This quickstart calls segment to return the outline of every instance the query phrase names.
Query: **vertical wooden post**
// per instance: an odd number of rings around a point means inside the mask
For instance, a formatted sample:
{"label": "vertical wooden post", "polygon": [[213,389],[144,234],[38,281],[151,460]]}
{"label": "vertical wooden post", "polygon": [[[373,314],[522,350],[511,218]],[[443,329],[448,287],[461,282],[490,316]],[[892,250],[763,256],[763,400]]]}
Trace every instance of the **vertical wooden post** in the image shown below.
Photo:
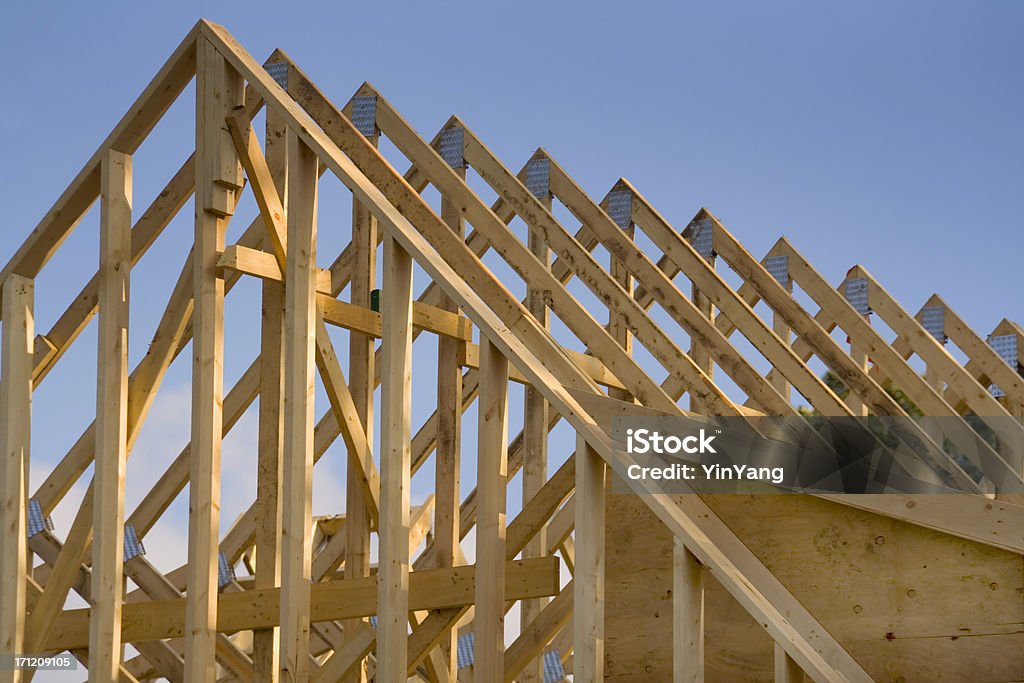
{"label": "vertical wooden post", "polygon": [[123,597],[123,537],[125,473],[127,453],[127,425],[129,290],[131,261],[132,195],[132,158],[120,152],[109,151],[101,163],[100,256],[98,298],[98,357],[93,527],[102,532],[94,534],[92,547],[91,600],[88,667],[90,681],[108,681],[117,679],[121,657],[121,609]]}
{"label": "vertical wooden post", "polygon": [[412,260],[411,256],[389,235],[384,240],[384,263],[382,297],[382,328],[381,481],[379,536],[377,679],[380,683],[404,683],[407,679],[408,643],[409,522],[411,447]]}
{"label": "vertical wooden post", "polygon": [[[461,493],[460,463],[462,416],[462,368],[459,361],[460,341],[440,334],[438,341],[437,439],[435,461],[435,483],[434,540],[436,567],[443,568],[454,566],[460,555],[460,515]],[[457,632],[452,629],[442,638],[440,646],[441,659],[448,672],[448,679],[455,680],[457,676],[456,646]],[[461,239],[464,234],[464,222],[458,205],[443,195],[441,211],[442,219]],[[457,313],[458,308],[447,295],[442,295],[439,308]],[[455,172],[464,179],[467,171],[463,166],[454,168]]]}
{"label": "vertical wooden post", "polygon": [[[277,587],[280,581],[282,442],[282,365],[283,289],[278,281],[264,280],[262,295],[261,359],[257,480],[255,551],[256,556],[255,585],[256,589]],[[277,644],[278,628],[254,630],[253,635],[253,656],[254,682],[272,683],[278,679],[279,653]]]}
{"label": "vertical wooden post", "polygon": [[[691,341],[690,354],[696,364],[709,378],[713,377],[713,363],[708,349],[695,340]],[[706,317],[713,323],[715,318],[713,306],[710,299],[699,290],[697,286],[693,284],[692,291],[692,300],[694,304],[701,312]],[[694,412],[704,412],[707,408],[691,395],[690,402],[690,410]],[[714,268],[714,258],[709,261],[709,267]]]}
{"label": "vertical wooden post", "polygon": [[674,639],[677,645],[673,657],[673,683],[702,683],[704,678],[704,573],[702,565],[677,537],[674,541],[673,560],[673,619]]}
{"label": "vertical wooden post", "polygon": [[479,509],[476,540],[477,544],[474,623],[475,641],[474,678],[483,681],[501,681],[504,675],[504,612],[507,464],[507,420],[508,361],[488,339],[482,339],[480,353],[480,389],[478,413],[478,490]]}
{"label": "vertical wooden post", "polygon": [[[768,374],[768,378],[773,387],[780,393],[787,402],[791,402],[791,386],[784,376],[777,369],[773,368]],[[791,345],[791,330],[785,320],[777,311],[773,311],[773,330],[786,346]],[[788,271],[788,258],[786,262],[785,281],[779,283],[791,294],[793,290],[793,283]]]}
{"label": "vertical wooden post", "polygon": [[[370,576],[370,519],[363,490],[358,473],[361,466],[353,455],[348,459],[346,485],[346,520],[345,577],[351,579]],[[376,286],[378,224],[376,218],[353,195],[352,214],[352,246],[354,253],[352,268],[350,295],[351,303],[366,308],[371,307],[371,292]],[[374,442],[375,338],[352,331],[349,342],[350,384],[353,401],[359,418],[366,429],[366,439],[371,448]],[[346,683],[366,683],[365,659],[361,659],[353,674],[344,679]],[[358,633],[362,631],[359,618],[342,622],[348,633]],[[375,134],[368,139],[376,146],[379,137]]]}
{"label": "vertical wooden post", "polygon": [[[522,490],[522,499],[524,508],[541,489],[548,480],[548,445],[549,405],[541,393],[533,385],[526,385],[524,400],[524,444]],[[527,292],[527,309],[547,329],[550,325],[550,316],[543,291],[530,288]],[[551,253],[542,232],[531,227],[528,234],[528,244],[532,253],[550,270]],[[546,598],[521,601],[521,624],[523,629],[534,620],[547,603]],[[546,528],[542,528],[523,550],[523,558],[541,557],[547,554]],[[539,657],[524,669],[519,678],[521,683],[541,683],[544,679],[543,659]],[[549,191],[538,198],[550,210],[552,206],[552,198]],[[542,162],[533,163],[543,163],[548,161],[545,157]]]}
{"label": "vertical wooden post", "polygon": [[792,659],[778,643],[774,643],[774,679],[775,683],[803,683],[804,679],[804,673],[795,660]]}
{"label": "vertical wooden post", "polygon": [[243,85],[241,78],[205,38],[198,38],[197,46],[196,170],[194,268],[192,415],[189,497],[190,502],[186,621],[185,650],[186,679],[193,682],[214,681],[216,672],[215,653],[218,576],[218,548],[220,493],[220,465],[223,412],[223,324],[224,282],[218,273],[217,260],[224,247],[226,228],[243,182],[242,171],[225,123],[225,117],[242,103]]}
{"label": "vertical wooden post", "polygon": [[[608,329],[611,336],[632,356],[633,336],[621,317],[612,312],[609,318]],[[635,282],[632,276],[621,261],[613,256],[610,262],[610,275],[632,296],[634,292]],[[618,389],[609,389],[609,396],[628,402],[633,400],[627,391]],[[626,236],[632,240],[635,236],[635,227],[632,222],[622,229]]]}
{"label": "vertical wooden post", "polygon": [[285,283],[283,466],[282,500],[280,675],[281,681],[307,681],[309,676],[310,599],[312,520],[311,504],[314,439],[314,361],[316,330],[316,263],[318,162],[316,156],[289,130],[287,135],[288,167],[287,257]]}
{"label": "vertical wooden post", "polygon": [[[256,589],[276,587],[280,582],[281,509],[283,390],[282,348],[284,289],[280,282],[266,279],[262,284],[261,365],[260,382],[258,456],[255,550],[256,554],[255,585]],[[273,109],[268,109],[266,116],[266,160],[279,196],[287,213],[287,158],[286,127]],[[279,628],[254,630],[253,635],[253,659],[254,679],[255,683],[274,683],[278,680],[279,658],[278,640]],[[272,251],[269,236],[264,237],[265,250]]]}
{"label": "vertical wooden post", "polygon": [[[861,398],[851,390],[846,397],[846,402],[855,416],[868,416],[868,407]],[[868,371],[868,357],[867,353],[863,348],[851,343],[850,350],[850,354],[854,362],[866,372]]]}
{"label": "vertical wooden post", "polygon": [[576,563],[573,585],[574,613],[573,618],[574,640],[574,653],[573,657],[574,677],[582,681],[603,681],[604,648],[605,542],[605,505],[607,468],[602,458],[581,436],[577,434],[575,481],[575,507]]}
{"label": "vertical wooden post", "polygon": [[[768,375],[768,379],[774,387],[783,397],[787,402],[791,400],[791,386],[784,376],[778,370],[773,368]],[[786,345],[790,345],[790,338],[791,330],[785,321],[777,312],[773,312],[773,330],[776,334]]]}
{"label": "vertical wooden post", "polygon": [[[0,472],[0,541],[5,552],[0,553],[0,637],[0,652],[15,654],[24,653],[28,556],[27,543],[27,483],[31,418],[32,372],[34,347],[33,280],[12,274],[2,285],[2,315],[0,351]],[[22,680],[21,671],[0,671],[0,682],[15,683]]]}

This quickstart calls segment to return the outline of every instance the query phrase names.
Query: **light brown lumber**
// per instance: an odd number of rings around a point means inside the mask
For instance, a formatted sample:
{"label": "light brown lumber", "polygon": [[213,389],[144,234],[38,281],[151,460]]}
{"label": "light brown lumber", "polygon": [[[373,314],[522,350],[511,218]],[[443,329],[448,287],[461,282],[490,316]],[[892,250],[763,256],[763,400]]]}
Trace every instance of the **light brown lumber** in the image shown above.
{"label": "light brown lumber", "polygon": [[195,73],[196,56],[195,43],[200,31],[198,22],[186,36],[71,183],[46,214],[0,273],[0,288],[10,274],[15,273],[34,278],[78,223],[100,193],[100,168],[102,160],[109,149],[132,155],[152,129],[190,81]]}
{"label": "light brown lumber", "polygon": [[[319,622],[373,615],[376,611],[378,587],[375,577],[322,582],[309,585],[312,621]],[[476,572],[475,566],[462,566],[457,568],[419,571],[410,574],[410,609],[443,609],[472,604]],[[125,603],[122,638],[126,643],[181,637],[185,631],[184,598],[175,598]],[[281,589],[272,588],[220,593],[217,632],[227,634],[257,628],[268,628],[278,625]],[[529,560],[509,561],[506,573],[506,594],[511,599],[552,595],[558,592],[558,558],[540,558]],[[49,651],[86,647],[89,612],[87,608],[64,611],[60,616],[45,645]]]}
{"label": "light brown lumber", "polygon": [[[268,77],[248,54],[221,28],[204,22],[203,30],[231,59],[274,108],[281,112],[332,171],[372,209],[393,239],[399,239],[431,277],[435,279],[492,341],[543,389],[547,398],[605,459],[623,469],[631,460],[613,449],[609,440],[565,390],[566,386],[587,387],[596,392],[596,387],[559,353],[552,340],[531,324],[521,305],[496,283],[462,241],[454,240],[447,227],[425,220],[415,228],[360,169],[353,157],[367,162],[366,141],[345,153]],[[689,495],[675,505],[657,490],[643,499],[676,535],[682,536],[704,563],[718,569],[723,584],[805,668],[823,680],[867,681],[864,671],[820,626],[702,502]],[[517,314],[509,326],[496,314],[495,309]],[[656,487],[634,483],[630,484],[641,491]],[[438,249],[445,251],[446,259],[439,258]]]}
{"label": "light brown lumber", "polygon": [[95,607],[90,614],[89,681],[108,681],[117,677],[122,656],[120,636],[123,573],[124,497],[127,451],[129,293],[131,261],[132,157],[119,152],[110,152],[101,164],[100,256],[98,298],[99,324],[98,340],[96,422],[93,527],[103,532],[94,536],[92,548],[91,594]]}
{"label": "light brown lumber", "polygon": [[577,438],[575,502],[575,526],[576,564],[573,582],[574,672],[584,680],[598,681],[604,679],[604,597],[605,587],[604,564],[605,505],[607,465],[600,455],[580,434]]}
{"label": "light brown lumber", "polygon": [[412,257],[399,243],[389,236],[384,239],[383,287],[388,295],[382,306],[383,353],[381,403],[381,502],[379,536],[379,570],[377,659],[379,680],[383,683],[401,683],[406,679],[408,634],[409,530],[409,490],[411,471],[411,363],[412,341]]}
{"label": "light brown lumber", "polygon": [[[189,497],[190,503],[189,529],[187,619],[191,627],[185,635],[186,678],[197,683],[215,679],[215,652],[218,538],[219,534],[220,468],[223,383],[223,323],[224,281],[218,275],[216,264],[219,253],[223,250],[226,228],[241,181],[241,171],[223,120],[242,101],[242,79],[207,39],[197,40],[196,132],[196,218],[194,252],[192,423]],[[237,168],[227,168],[229,161]]]}
{"label": "light brown lumber", "polygon": [[[224,269],[254,276],[266,280],[272,280],[281,281],[283,276],[273,255],[267,252],[238,245],[228,245],[218,260],[218,266]],[[331,280],[329,271],[317,268],[315,274],[316,293],[323,295],[329,295],[331,291]]]}
{"label": "light brown lumber", "polygon": [[[438,567],[454,567],[461,553],[460,541],[461,463],[461,448],[463,375],[460,354],[465,346],[450,338],[440,337],[438,341],[437,394],[435,464],[435,491],[437,503],[435,514],[433,564]],[[429,667],[435,659],[442,670],[436,674],[440,680],[454,680],[458,677],[457,660],[457,631],[452,629],[433,656],[426,661]],[[457,202],[447,195],[441,195],[441,219],[462,239],[465,233],[465,223]],[[457,315],[459,308],[443,293],[438,300],[439,308]],[[464,180],[466,176],[465,163],[454,166],[454,172]]]}
{"label": "light brown lumber", "polygon": [[[28,574],[27,521],[29,456],[31,427],[32,361],[34,338],[34,284],[32,280],[16,275],[6,277],[2,293],[2,339],[0,345],[0,462],[0,542],[5,550],[0,556],[0,602],[5,606],[0,611],[0,651],[10,653],[24,653]],[[3,681],[13,683],[22,680],[19,671],[2,671],[0,677]]]}
{"label": "light brown lumber", "polygon": [[[256,525],[254,548],[256,555],[255,588],[262,589],[280,585],[282,524],[281,518],[283,466],[283,348],[284,292],[283,283],[265,280],[262,284],[262,300],[257,470]],[[276,113],[269,111],[266,122],[266,158],[272,182],[279,196],[287,203],[287,155],[286,132]],[[255,629],[253,633],[252,661],[254,683],[277,683],[279,668],[279,631],[275,629]],[[270,234],[264,231],[264,248],[272,249]]]}
{"label": "light brown lumber", "polygon": [[508,483],[507,442],[508,410],[508,362],[490,342],[483,339],[481,351],[480,389],[478,413],[478,488],[481,499],[476,533],[477,569],[481,580],[476,582],[474,627],[475,639],[474,673],[481,680],[497,680],[503,673],[504,637],[504,580],[506,525],[506,495]]}
{"label": "light brown lumber", "polygon": [[[371,291],[376,287],[376,251],[379,239],[375,217],[352,195],[352,241],[331,267],[332,274],[341,276],[332,283],[336,292],[345,286],[344,279],[351,279],[351,302],[364,309],[369,309]],[[369,575],[370,530],[379,504],[378,498],[368,504],[359,454],[350,449],[346,478],[346,503],[349,521],[346,529],[347,541],[345,572],[351,578]],[[352,379],[352,411],[365,426],[366,442],[373,443],[373,421],[376,360],[374,350],[374,337],[354,333],[350,338],[350,367]],[[353,663],[353,669],[334,676],[334,680],[343,680],[347,683],[361,683],[366,680],[366,663],[363,659],[373,645],[362,647],[368,628],[358,620],[345,621],[346,632],[354,637],[355,641],[346,636],[346,651],[360,652],[359,660]],[[290,72],[287,57],[276,50],[271,60],[285,63]],[[377,130],[366,139],[374,146],[377,142]]]}
{"label": "light brown lumber", "polygon": [[[371,292],[376,288],[378,232],[376,218],[353,196],[351,249],[353,254],[350,282],[350,304],[365,311],[371,304]],[[348,580],[368,576],[370,567],[370,536],[371,522],[357,470],[358,464],[350,454],[346,474],[346,506],[349,522],[345,531],[345,575]],[[373,443],[375,377],[375,335],[352,331],[349,342],[349,375],[355,413],[365,426],[367,443]],[[366,623],[353,619],[343,622],[346,648],[354,648],[362,654],[354,664],[355,672],[345,672],[344,678],[347,683],[362,683],[366,680],[365,659],[375,641],[375,635]],[[323,307],[325,321],[330,316],[326,302]],[[376,144],[376,135],[370,142]],[[334,656],[340,655],[342,651],[336,651]]]}
{"label": "light brown lumber", "polygon": [[284,333],[283,436],[281,576],[282,583],[279,675],[282,681],[303,681],[309,679],[308,658],[310,623],[309,583],[311,579],[312,492],[314,401],[314,345],[316,336],[315,277],[317,226],[317,159],[310,150],[289,132],[288,145],[288,190],[287,239],[290,254],[286,266]]}
{"label": "light brown lumber", "polygon": [[[774,367],[769,373],[768,378],[773,384],[779,392],[787,401],[791,401],[791,386],[782,373]],[[772,328],[776,335],[786,343],[789,343],[791,336],[791,330],[782,315],[773,311],[772,318]]]}
{"label": "light brown lumber", "polygon": [[677,645],[673,651],[673,683],[704,683],[704,568],[696,558],[677,537],[673,544],[673,638]]}
{"label": "light brown lumber", "polygon": [[[548,428],[550,420],[550,411],[548,403],[536,388],[527,385],[524,392],[522,491],[522,498],[524,506],[542,489],[548,478]],[[529,287],[526,298],[527,308],[543,327],[550,328],[550,316],[543,291]],[[547,269],[551,269],[551,253],[541,231],[528,226],[528,245],[530,250]],[[520,606],[520,624],[530,624],[544,607],[544,600],[523,601]],[[545,529],[541,530],[524,548],[523,557],[540,557],[546,554]],[[539,658],[529,665],[520,677],[520,683],[542,683],[544,677],[543,662]],[[547,168],[548,177],[544,182],[548,191],[542,196],[538,196],[539,201],[550,211],[552,207],[552,196],[550,190],[550,168],[542,165],[542,169]],[[537,160],[538,164],[544,164],[543,160]]]}
{"label": "light brown lumber", "polygon": [[[317,276],[317,301],[323,310],[325,322],[376,338],[381,337],[380,314],[366,306],[340,301],[331,296],[332,289],[326,271],[320,270]],[[472,340],[472,324],[467,318],[418,301],[414,305],[414,326],[417,330],[428,331],[460,341]],[[239,245],[228,245],[219,260],[219,267],[265,279],[280,281],[282,277],[280,269],[271,254]]]}

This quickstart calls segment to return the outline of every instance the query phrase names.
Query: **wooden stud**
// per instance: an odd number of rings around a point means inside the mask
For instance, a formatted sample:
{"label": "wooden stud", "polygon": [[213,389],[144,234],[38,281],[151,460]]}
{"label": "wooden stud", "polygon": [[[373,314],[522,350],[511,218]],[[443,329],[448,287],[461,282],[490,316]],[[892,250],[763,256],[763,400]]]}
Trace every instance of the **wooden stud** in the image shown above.
{"label": "wooden stud", "polygon": [[190,509],[187,618],[192,627],[185,637],[186,678],[191,681],[212,681],[215,677],[215,646],[220,484],[220,460],[222,437],[223,357],[224,350],[223,327],[224,281],[218,275],[215,261],[224,247],[224,238],[236,187],[226,186],[225,168],[228,157],[235,157],[223,121],[242,97],[241,79],[207,39],[197,43],[196,132],[196,215],[194,257],[194,281],[192,413],[192,448],[189,482]]}
{"label": "wooden stud", "polygon": [[481,496],[476,538],[478,579],[475,592],[475,655],[474,674],[480,681],[497,681],[504,673],[504,572],[505,564],[507,467],[508,385],[508,360],[485,338],[481,345],[480,393],[478,412],[478,490]]}
{"label": "wooden stud", "polygon": [[[26,593],[28,560],[26,531],[27,527],[29,448],[31,429],[32,367],[34,337],[34,316],[33,312],[34,284],[32,280],[16,275],[10,275],[3,284],[0,360],[0,470],[0,534],[5,552],[0,553],[0,602],[5,606],[0,612],[0,651],[13,654],[25,652]],[[0,671],[0,679],[6,683],[15,683],[21,680],[21,671]]]}
{"label": "wooden stud", "polygon": [[[376,217],[353,196],[352,213],[352,258],[350,300],[353,305],[369,310],[371,303],[371,291],[376,288],[378,230]],[[346,490],[346,509],[349,520],[345,531],[346,541],[345,574],[347,579],[359,579],[370,575],[370,519],[364,492],[357,473],[359,464],[352,453],[347,464]],[[375,377],[375,337],[354,331],[349,339],[349,374],[355,411],[366,430],[366,441],[373,444]],[[343,623],[346,634],[346,643],[352,643],[363,630],[358,620],[350,620]],[[356,672],[344,679],[348,683],[364,683],[366,679],[365,662],[361,657]],[[375,136],[370,142],[376,144]]]}
{"label": "wooden stud", "polygon": [[576,448],[575,526],[576,564],[574,578],[573,622],[574,634],[574,674],[585,681],[598,681],[604,678],[604,563],[605,503],[607,467],[598,452],[579,434]]}
{"label": "wooden stud", "polygon": [[124,497],[127,452],[128,390],[129,278],[131,263],[132,158],[120,152],[112,152],[102,162],[101,177],[100,258],[98,300],[99,319],[97,397],[93,527],[104,531],[95,535],[92,549],[91,596],[95,607],[90,614],[89,681],[107,681],[117,677],[122,654],[120,635],[123,573]]}
{"label": "wooden stud", "polygon": [[383,291],[387,292],[383,305],[382,317],[383,351],[381,417],[381,503],[379,533],[378,641],[377,645],[378,679],[383,683],[404,683],[407,675],[408,637],[409,528],[411,407],[412,295],[412,257],[398,242],[389,237],[384,240],[384,274]]}
{"label": "wooden stud", "polygon": [[[459,544],[461,488],[461,449],[463,372],[460,361],[460,350],[465,346],[450,338],[438,338],[437,393],[435,467],[435,493],[436,497],[434,555],[438,567],[454,567],[461,550]],[[445,676],[453,681],[458,675],[456,652],[457,634],[454,629],[441,641],[440,652]],[[447,195],[442,195],[441,218],[460,238],[464,238],[465,226],[458,205]],[[457,314],[458,309],[448,296],[441,295],[438,307]],[[463,180],[466,176],[465,167],[456,167],[455,171]]]}
{"label": "wooden stud", "polygon": [[287,237],[289,255],[286,263],[284,352],[283,451],[281,571],[282,587],[280,645],[280,680],[285,681],[304,681],[308,679],[308,656],[310,629],[309,583],[311,579],[312,493],[312,471],[314,460],[314,347],[316,336],[315,271],[317,231],[317,157],[289,131],[288,136],[288,192]]}
{"label": "wooden stud", "polygon": [[[255,550],[256,554],[255,585],[257,589],[279,586],[281,572],[281,539],[282,535],[281,496],[283,455],[283,358],[284,288],[282,283],[264,280],[262,291],[262,311],[259,400],[259,424]],[[267,113],[266,136],[267,162],[278,196],[287,199],[287,154],[286,131],[277,114],[271,111]],[[253,631],[253,657],[254,679],[255,683],[277,683],[279,667],[279,631],[275,629]],[[265,249],[272,250],[271,236],[264,234]]]}
{"label": "wooden stud", "polygon": [[678,644],[673,653],[673,683],[702,683],[704,679],[704,568],[697,559],[677,537],[674,541],[673,556],[673,623],[674,641]]}
{"label": "wooden stud", "polygon": [[[527,384],[524,394],[524,403],[522,499],[525,507],[541,489],[548,480],[548,436],[550,417],[549,405],[540,391]],[[544,328],[550,328],[550,315],[543,290],[528,288],[526,304],[529,311]],[[531,252],[549,271],[551,267],[551,252],[547,245],[543,232],[529,225],[528,245]],[[546,600],[523,601],[520,610],[520,622],[524,627],[532,622],[545,606]],[[541,683],[544,679],[543,661],[539,658],[529,664],[520,675],[520,683]],[[523,557],[543,557],[546,553],[545,529],[541,529],[532,541],[524,548]],[[538,199],[550,211],[552,207],[550,191]]]}

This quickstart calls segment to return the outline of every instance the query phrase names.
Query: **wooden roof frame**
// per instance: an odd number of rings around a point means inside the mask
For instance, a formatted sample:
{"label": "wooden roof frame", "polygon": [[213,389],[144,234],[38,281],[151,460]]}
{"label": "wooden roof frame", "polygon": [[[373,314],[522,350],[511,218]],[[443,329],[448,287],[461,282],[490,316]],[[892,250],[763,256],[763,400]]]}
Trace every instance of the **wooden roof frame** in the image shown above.
{"label": "wooden roof frame", "polygon": [[[284,53],[276,50],[267,63],[283,76],[283,87],[220,26],[200,20],[0,273],[3,306],[0,438],[5,456],[0,527],[16,553],[0,558],[0,599],[17,607],[0,615],[0,649],[19,653],[69,649],[100,680],[211,680],[225,673],[247,680],[362,680],[372,666],[378,681],[456,680],[456,634],[471,620],[477,639],[475,670],[482,680],[536,680],[543,651],[553,647],[581,681],[603,677],[604,509],[609,477],[633,462],[611,443],[604,417],[626,409],[686,416],[678,400],[690,394],[692,411],[745,418],[758,431],[764,415],[796,415],[791,388],[826,415],[906,414],[883,388],[890,376],[928,414],[949,416],[951,440],[978,440],[966,411],[1005,419],[992,424],[1009,450],[983,449],[983,463],[1022,475],[1021,463],[1006,459],[1024,437],[1019,417],[1024,395],[1020,378],[947,306],[947,330],[970,359],[963,367],[862,268],[846,274],[869,282],[869,303],[899,336],[888,343],[784,238],[767,255],[787,257],[791,278],[822,308],[813,315],[705,209],[678,231],[624,178],[611,191],[631,193],[629,226],[620,226],[542,149],[530,158],[547,163],[549,192],[537,197],[526,185],[528,166],[514,174],[456,117],[428,142],[368,83],[355,94],[376,100],[373,132],[356,129],[353,102],[339,110]],[[779,675],[827,681],[869,681],[864,670],[697,495],[669,496],[652,482],[627,481],[676,538],[674,626],[685,645],[678,654],[677,680],[700,679],[703,575],[713,575],[775,640]],[[94,316],[98,318],[101,361],[95,420],[31,496],[27,482],[31,396]],[[978,493],[944,496],[827,496],[830,500],[1023,554],[1024,507]],[[193,348],[192,435],[189,443],[133,512],[124,511],[125,464],[167,370],[190,340]],[[129,372],[126,343],[131,270],[193,193],[197,207],[195,237],[146,356]],[[101,267],[48,332],[35,336],[32,318],[34,280],[97,198],[101,203]],[[132,225],[131,156],[194,76],[196,80],[196,149]],[[219,539],[220,442],[259,395],[258,499]],[[232,389],[223,387],[225,295],[245,275],[262,282],[261,352]],[[142,539],[189,483],[189,562],[163,574],[141,555],[123,558],[125,522]],[[327,270],[316,267],[317,186],[329,171],[353,193],[353,240]],[[315,524],[310,507],[313,466],[340,435],[349,457],[345,521]],[[438,411],[414,434],[410,418],[413,340],[425,331],[440,338]],[[29,499],[47,516],[94,462],[95,476],[65,538],[46,528],[27,538]],[[460,501],[457,473],[461,414],[479,400],[478,489]],[[734,290],[688,240],[696,220],[712,226],[714,252],[745,282]],[[576,450],[553,475],[547,476],[547,434],[562,419],[577,433]],[[260,213],[234,245],[225,244],[226,227],[245,188],[254,193]],[[417,509],[410,506],[409,478],[436,452],[435,496]],[[514,296],[480,258],[495,250],[528,285],[525,302]],[[525,431],[508,440],[508,382],[527,384]],[[565,288],[578,277],[609,310],[606,326]],[[517,470],[524,469],[524,509],[506,523],[505,490]],[[814,354],[852,389],[844,401],[806,365]],[[692,338],[687,352],[647,312],[655,302]],[[232,567],[244,558],[255,574],[220,592],[220,555]],[[670,377],[660,385],[633,357],[634,338],[665,367]],[[739,330],[773,366],[763,375],[729,340]],[[551,314],[587,345],[587,355],[565,349],[550,333]],[[402,176],[376,148],[383,134],[413,163]],[[332,345],[328,323],[350,332],[349,378]],[[505,648],[502,615],[521,601],[522,635]],[[478,172],[500,197],[489,207],[466,183],[466,169]],[[730,398],[713,379],[716,364],[748,394],[746,406]],[[552,201],[562,202],[582,224],[574,233],[554,218]],[[476,528],[476,566],[464,568],[460,541]],[[635,228],[645,232],[664,254],[655,262],[633,240]],[[412,263],[429,274],[433,284],[414,302]],[[319,375],[330,407],[315,421],[313,389]],[[454,167],[440,152],[453,130],[462,145]],[[429,184],[443,195],[441,215],[419,196]],[[251,121],[263,107],[268,111],[264,149]],[[64,610],[71,589],[95,606],[87,610]],[[380,311],[370,309],[377,270],[384,275]],[[507,226],[518,215],[530,229],[525,245]],[[924,379],[905,362],[912,352],[929,362]],[[369,563],[369,534],[380,538],[376,577]],[[838,324],[855,345],[846,351],[830,335]],[[557,555],[569,565],[573,579],[560,588]],[[1000,403],[987,392],[990,381],[1006,388],[1009,399]],[[599,243],[612,255],[608,270],[591,254]],[[681,272],[692,282],[691,297],[672,282]],[[124,662],[121,642],[132,642],[140,656]],[[762,300],[773,310],[770,323],[753,310]],[[373,392],[381,385],[381,416],[372,415]],[[26,569],[29,552],[44,561],[31,575]],[[1020,328],[1005,320],[996,331],[1021,335]],[[381,429],[380,453],[372,453],[373,429]],[[139,589],[122,595],[126,575]],[[29,670],[3,679],[31,680]],[[351,302],[337,299],[351,283]]]}

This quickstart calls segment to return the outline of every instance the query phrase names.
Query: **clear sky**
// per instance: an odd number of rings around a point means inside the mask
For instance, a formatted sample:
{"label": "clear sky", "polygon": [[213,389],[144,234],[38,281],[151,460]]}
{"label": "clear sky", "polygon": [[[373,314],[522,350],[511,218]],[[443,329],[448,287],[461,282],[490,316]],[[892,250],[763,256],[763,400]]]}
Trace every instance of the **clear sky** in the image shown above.
{"label": "clear sky", "polygon": [[[197,19],[202,16],[226,26],[259,61],[280,46],[336,101],[342,103],[368,79],[428,138],[455,112],[516,170],[542,145],[593,195],[601,198],[619,176],[627,178],[680,228],[705,205],[759,258],[782,233],[833,283],[856,263],[869,269],[912,312],[937,291],[983,336],[1003,317],[1024,320],[1021,273],[1024,160],[1022,69],[1024,4],[1009,1],[804,3],[782,2],[656,3],[559,2],[463,3],[18,3],[6,9],[0,32],[7,60],[0,74],[5,163],[0,198],[5,210],[0,259],[4,264]],[[175,167],[145,175],[160,155],[174,165],[186,159],[191,133],[187,111],[158,129],[162,136],[137,163],[136,206],[143,209]],[[94,387],[83,375],[80,395],[46,388],[51,414],[76,425],[64,434],[39,434],[33,467],[48,468],[79,435]],[[45,272],[47,289],[80,288],[85,267],[72,274],[77,258],[95,270],[95,238],[81,237]],[[188,415],[187,369],[169,380],[159,407]],[[52,322],[71,292],[40,302],[40,326]],[[145,441],[155,449],[167,440],[166,462],[182,444],[163,438],[156,424]],[[149,338],[133,341],[132,359],[139,359]],[[172,279],[182,263],[177,255],[165,273]],[[92,362],[87,339],[78,361]]]}

